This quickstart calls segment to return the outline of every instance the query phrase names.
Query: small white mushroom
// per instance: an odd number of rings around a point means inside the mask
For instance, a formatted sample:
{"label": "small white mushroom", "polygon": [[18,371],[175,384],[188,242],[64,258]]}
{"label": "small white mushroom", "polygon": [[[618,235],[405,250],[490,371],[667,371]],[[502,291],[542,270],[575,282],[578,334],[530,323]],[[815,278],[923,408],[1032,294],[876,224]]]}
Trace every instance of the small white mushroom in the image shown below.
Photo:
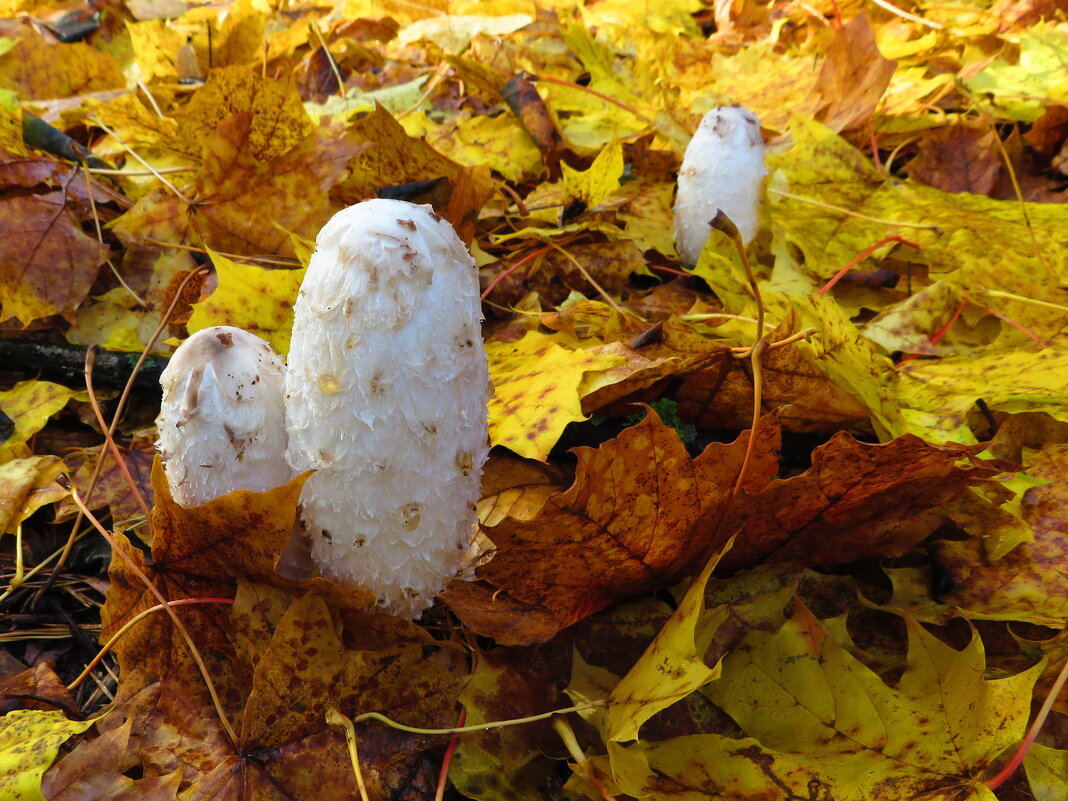
{"label": "small white mushroom", "polygon": [[157,446],[174,500],[183,507],[200,505],[236,489],[262,491],[284,484],[293,474],[284,458],[286,441],[283,398],[284,364],[267,342],[239,328],[218,325],[194,333],[177,349],[160,378],[163,394],[161,410],[156,422],[159,436]]}
{"label": "small white mushroom", "polygon": [[478,276],[474,261],[450,225],[426,206],[375,198],[338,212],[319,233],[315,250],[297,300],[285,388],[290,465],[297,471],[316,469],[301,493],[302,520],[314,560],[324,578],[373,591],[386,611],[411,618],[427,607],[457,571],[473,535],[482,466],[488,454],[487,428],[488,370],[482,339]]}
{"label": "small white mushroom", "polygon": [[679,175],[675,212],[676,249],[682,263],[695,265],[710,233],[709,223],[720,209],[732,220],[746,243],[752,240],[758,229],[762,182],[767,173],[759,120],[751,111],[741,106],[723,106],[712,110],[705,115],[686,150]]}

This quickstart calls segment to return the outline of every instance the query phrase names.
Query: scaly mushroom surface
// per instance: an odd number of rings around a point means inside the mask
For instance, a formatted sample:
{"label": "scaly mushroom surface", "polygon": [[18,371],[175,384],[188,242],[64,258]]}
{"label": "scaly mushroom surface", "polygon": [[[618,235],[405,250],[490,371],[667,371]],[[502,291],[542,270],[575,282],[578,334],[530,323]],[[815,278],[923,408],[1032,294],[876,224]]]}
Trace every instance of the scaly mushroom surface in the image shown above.
{"label": "scaly mushroom surface", "polygon": [[473,259],[449,223],[426,206],[375,198],[340,211],[323,227],[297,300],[285,388],[290,465],[297,471],[316,469],[303,489],[301,521],[321,574],[337,583],[373,590],[384,610],[412,619],[428,606],[456,572],[473,535],[482,466],[488,454],[487,404],[490,391],[487,361],[482,341],[478,273]]}
{"label": "scaly mushroom surface", "polygon": [[687,148],[678,177],[678,188],[675,206],[676,249],[682,264],[695,265],[711,231],[709,223],[720,209],[733,221],[746,244],[755,237],[759,224],[759,210],[763,181],[767,173],[759,120],[753,112],[741,106],[723,106],[709,111],[704,117]]}
{"label": "scaly mushroom surface", "polygon": [[174,500],[183,507],[197,506],[236,489],[263,491],[286,483],[293,475],[285,459],[286,438],[283,393],[285,365],[267,342],[243,329],[227,326],[213,326],[194,333],[176,349],[160,379],[163,395],[161,410],[156,422],[158,431],[157,446]]}

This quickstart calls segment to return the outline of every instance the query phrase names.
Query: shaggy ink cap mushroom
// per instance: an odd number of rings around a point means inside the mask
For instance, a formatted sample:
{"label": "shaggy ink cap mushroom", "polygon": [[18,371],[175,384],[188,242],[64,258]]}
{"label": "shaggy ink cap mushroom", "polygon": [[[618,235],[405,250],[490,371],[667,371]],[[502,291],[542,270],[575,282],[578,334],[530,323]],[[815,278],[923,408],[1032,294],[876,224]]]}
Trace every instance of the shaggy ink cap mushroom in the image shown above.
{"label": "shaggy ink cap mushroom", "polygon": [[323,227],[296,302],[286,385],[287,457],[294,471],[315,470],[301,492],[302,524],[321,575],[340,584],[365,588],[375,593],[384,610],[412,619],[428,606],[457,571],[474,532],[481,471],[488,454],[487,413],[490,380],[482,339],[478,273],[473,259],[449,223],[424,206],[388,199],[370,199],[340,211]]}
{"label": "shaggy ink cap mushroom", "polygon": [[678,177],[678,188],[675,206],[675,229],[676,247],[681,263],[689,265],[696,264],[710,233],[710,222],[720,209],[733,221],[746,244],[755,237],[759,224],[759,209],[763,180],[767,173],[764,158],[764,145],[757,116],[744,107],[735,105],[715,108],[705,115],[686,150]]}
{"label": "shaggy ink cap mushroom", "polygon": [[174,501],[183,507],[197,506],[236,489],[262,491],[281,485],[293,477],[285,458],[286,441],[283,399],[284,364],[266,341],[241,329],[227,326],[214,326],[196,332],[178,347],[160,378],[163,395],[160,413],[156,421],[158,432],[157,446]]}

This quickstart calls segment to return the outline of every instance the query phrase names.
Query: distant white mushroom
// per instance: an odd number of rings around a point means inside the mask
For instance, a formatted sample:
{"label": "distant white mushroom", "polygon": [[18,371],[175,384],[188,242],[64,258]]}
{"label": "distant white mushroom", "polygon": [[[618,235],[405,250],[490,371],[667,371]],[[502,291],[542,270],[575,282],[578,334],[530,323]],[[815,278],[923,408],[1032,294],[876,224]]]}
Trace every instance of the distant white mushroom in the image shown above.
{"label": "distant white mushroom", "polygon": [[161,410],[156,422],[159,436],[157,446],[174,500],[183,507],[200,505],[236,489],[262,491],[284,484],[293,474],[284,458],[286,441],[283,399],[284,364],[267,342],[239,328],[218,325],[194,333],[177,349],[160,378],[163,394]]}
{"label": "distant white mushroom", "polygon": [[675,212],[676,249],[682,263],[692,265],[696,263],[710,233],[710,223],[719,208],[732,220],[746,243],[752,240],[758,229],[760,200],[763,180],[767,173],[759,120],[752,112],[741,106],[723,106],[712,110],[705,115],[686,150],[679,175]]}
{"label": "distant white mushroom", "polygon": [[474,532],[481,470],[488,453],[487,420],[489,377],[482,337],[478,276],[474,261],[450,225],[426,206],[375,198],[338,212],[319,233],[315,250],[297,300],[285,388],[290,465],[297,471],[316,469],[301,493],[302,523],[321,574],[337,583],[373,590],[384,610],[413,619],[428,605],[457,571]]}

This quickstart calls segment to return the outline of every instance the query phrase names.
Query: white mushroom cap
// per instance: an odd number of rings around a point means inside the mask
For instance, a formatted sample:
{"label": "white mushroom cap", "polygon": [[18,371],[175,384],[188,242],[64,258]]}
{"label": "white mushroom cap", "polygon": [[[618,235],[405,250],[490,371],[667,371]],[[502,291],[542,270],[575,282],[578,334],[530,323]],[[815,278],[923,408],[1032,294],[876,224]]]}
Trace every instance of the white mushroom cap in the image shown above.
{"label": "white mushroom cap", "polygon": [[318,569],[330,580],[375,591],[383,609],[412,618],[427,606],[455,573],[473,533],[481,469],[488,453],[487,429],[488,369],[482,341],[478,276],[474,261],[450,225],[427,206],[374,198],[338,212],[322,229],[296,305],[285,393],[290,463],[295,470],[316,469],[301,493],[302,517]]}
{"label": "white mushroom cap", "polygon": [[181,507],[200,505],[236,489],[262,491],[284,484],[293,474],[284,458],[286,442],[283,399],[284,364],[267,342],[239,328],[218,325],[194,333],[176,351],[159,379],[164,392],[161,410],[156,422],[159,434],[157,445],[173,498]]}
{"label": "white mushroom cap", "polygon": [[746,244],[756,236],[759,223],[759,208],[763,180],[767,173],[759,120],[753,112],[741,106],[723,106],[712,110],[705,115],[686,150],[678,179],[678,189],[675,207],[676,248],[681,262],[690,265],[696,264],[710,233],[709,223],[720,209],[733,221]]}

